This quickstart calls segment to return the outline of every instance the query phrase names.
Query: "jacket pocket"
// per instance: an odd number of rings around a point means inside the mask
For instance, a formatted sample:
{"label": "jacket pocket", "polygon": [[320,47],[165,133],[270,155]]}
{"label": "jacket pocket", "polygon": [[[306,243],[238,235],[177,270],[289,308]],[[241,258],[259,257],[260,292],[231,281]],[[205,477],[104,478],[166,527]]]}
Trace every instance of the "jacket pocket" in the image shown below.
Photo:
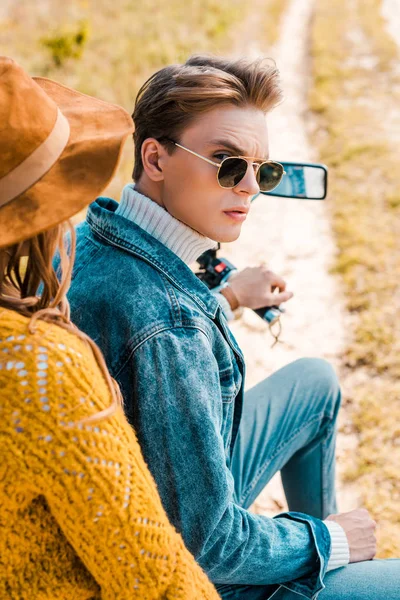
{"label": "jacket pocket", "polygon": [[222,403],[230,403],[234,400],[240,389],[242,381],[242,377],[240,372],[238,366],[235,361],[224,368],[220,369],[219,373],[221,393]]}

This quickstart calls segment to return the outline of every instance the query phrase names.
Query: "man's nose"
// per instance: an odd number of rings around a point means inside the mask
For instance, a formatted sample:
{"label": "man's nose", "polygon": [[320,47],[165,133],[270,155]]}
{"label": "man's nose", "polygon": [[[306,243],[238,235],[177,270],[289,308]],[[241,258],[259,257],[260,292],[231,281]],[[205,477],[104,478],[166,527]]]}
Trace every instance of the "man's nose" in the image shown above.
{"label": "man's nose", "polygon": [[259,185],[257,179],[257,167],[249,163],[246,173],[244,177],[234,189],[240,194],[253,195],[258,194],[260,190]]}

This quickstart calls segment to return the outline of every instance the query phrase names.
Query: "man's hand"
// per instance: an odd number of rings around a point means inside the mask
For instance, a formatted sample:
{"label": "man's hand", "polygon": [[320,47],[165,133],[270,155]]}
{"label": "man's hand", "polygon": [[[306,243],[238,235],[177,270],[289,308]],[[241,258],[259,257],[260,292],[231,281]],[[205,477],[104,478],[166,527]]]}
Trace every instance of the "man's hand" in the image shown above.
{"label": "man's hand", "polygon": [[376,538],[375,534],[376,524],[371,518],[366,509],[356,509],[349,512],[331,515],[326,519],[337,522],[345,531],[349,546],[350,556],[350,563],[365,561],[370,560],[376,555]]}
{"label": "man's hand", "polygon": [[229,284],[240,305],[248,308],[255,309],[278,305],[292,298],[293,293],[286,290],[286,282],[280,277],[264,266],[258,267],[248,267],[243,270],[233,274],[229,279]]}

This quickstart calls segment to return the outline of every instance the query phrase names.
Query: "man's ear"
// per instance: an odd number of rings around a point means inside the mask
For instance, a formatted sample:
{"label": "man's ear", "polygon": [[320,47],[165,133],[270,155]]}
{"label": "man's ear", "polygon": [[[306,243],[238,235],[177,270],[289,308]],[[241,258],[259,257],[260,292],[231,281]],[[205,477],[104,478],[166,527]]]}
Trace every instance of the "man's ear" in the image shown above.
{"label": "man's ear", "polygon": [[155,182],[159,182],[164,180],[164,176],[162,168],[163,160],[167,152],[164,146],[159,143],[155,138],[147,138],[142,145],[141,152],[143,167],[145,172],[149,179]]}

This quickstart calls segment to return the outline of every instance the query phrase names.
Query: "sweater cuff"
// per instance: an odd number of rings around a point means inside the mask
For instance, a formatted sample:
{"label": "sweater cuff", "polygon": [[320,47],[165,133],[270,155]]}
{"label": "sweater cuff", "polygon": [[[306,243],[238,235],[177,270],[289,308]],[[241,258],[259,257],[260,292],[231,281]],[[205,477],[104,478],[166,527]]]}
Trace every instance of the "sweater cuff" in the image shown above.
{"label": "sweater cuff", "polygon": [[331,552],[327,567],[327,572],[347,565],[349,562],[350,556],[349,547],[346,534],[342,527],[337,522],[329,520],[325,520],[324,523],[328,529],[331,539]]}
{"label": "sweater cuff", "polygon": [[229,302],[225,296],[218,292],[214,292],[211,290],[213,294],[214,294],[218,301],[221,306],[224,315],[228,322],[233,321],[235,317],[233,312],[231,309]]}

